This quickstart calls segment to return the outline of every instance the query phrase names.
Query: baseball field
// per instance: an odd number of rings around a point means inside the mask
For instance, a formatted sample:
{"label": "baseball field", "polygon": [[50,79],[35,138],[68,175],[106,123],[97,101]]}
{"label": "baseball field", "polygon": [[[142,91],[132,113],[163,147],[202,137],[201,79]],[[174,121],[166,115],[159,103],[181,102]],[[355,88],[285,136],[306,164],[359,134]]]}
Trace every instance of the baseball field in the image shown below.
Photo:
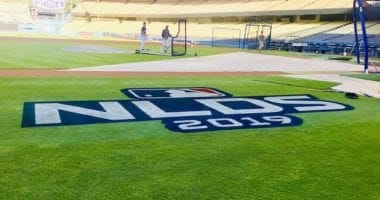
{"label": "baseball field", "polygon": [[[380,99],[363,96],[353,100],[341,93],[328,90],[337,83],[322,82],[278,76],[282,73],[271,73],[264,75],[260,73],[177,74],[125,73],[79,73],[59,74],[52,71],[74,68],[174,59],[179,58],[166,56],[150,55],[92,53],[65,51],[65,48],[89,46],[104,47],[133,52],[138,44],[102,41],[96,43],[92,41],[56,40],[35,40],[16,38],[1,39],[0,68],[0,199],[380,199]],[[24,102],[48,102],[130,100],[120,90],[128,88],[179,88],[210,87],[240,97],[298,95],[311,95],[319,99],[351,106],[352,110],[324,112],[296,113],[292,115],[303,120],[301,125],[295,126],[207,131],[192,133],[181,133],[169,130],[160,120],[38,127],[22,127]],[[223,48],[212,48],[199,46],[189,48],[188,57],[213,55],[234,52],[238,50]]]}

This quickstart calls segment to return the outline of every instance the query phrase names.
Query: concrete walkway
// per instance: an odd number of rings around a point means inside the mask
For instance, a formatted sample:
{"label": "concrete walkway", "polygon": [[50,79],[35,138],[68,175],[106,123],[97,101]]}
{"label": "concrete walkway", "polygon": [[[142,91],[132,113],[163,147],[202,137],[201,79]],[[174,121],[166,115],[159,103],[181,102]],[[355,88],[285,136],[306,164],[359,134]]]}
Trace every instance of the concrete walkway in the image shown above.
{"label": "concrete walkway", "polygon": [[350,77],[342,76],[338,75],[340,74],[310,74],[306,75],[285,75],[285,76],[294,78],[298,78],[315,80],[333,82],[340,83],[341,85],[336,86],[332,88],[338,91],[349,92],[354,92],[354,93],[373,97],[378,98],[380,98],[380,82],[365,80]]}
{"label": "concrete walkway", "polygon": [[71,71],[123,71],[146,72],[237,72],[274,71],[290,73],[321,72],[335,72],[358,71],[363,71],[362,66],[344,62],[336,61],[312,59],[295,58],[258,54],[241,52],[219,55],[199,57],[181,59],[158,61],[124,64],[111,65],[94,67],[71,69]]}

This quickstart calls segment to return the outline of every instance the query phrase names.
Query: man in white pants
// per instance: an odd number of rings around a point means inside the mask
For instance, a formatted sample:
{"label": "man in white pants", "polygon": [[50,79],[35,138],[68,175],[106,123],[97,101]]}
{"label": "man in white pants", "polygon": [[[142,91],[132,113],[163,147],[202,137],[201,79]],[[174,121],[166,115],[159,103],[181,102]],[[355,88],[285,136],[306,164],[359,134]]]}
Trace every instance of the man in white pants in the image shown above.
{"label": "man in white pants", "polygon": [[258,38],[259,42],[259,48],[258,48],[260,52],[265,46],[265,37],[263,33],[263,32],[262,30]]}
{"label": "man in white pants", "polygon": [[167,25],[166,26],[164,30],[163,28],[162,35],[162,42],[161,53],[165,53],[164,52],[166,53],[170,45],[169,42],[169,37],[171,37],[171,35]]}
{"label": "man in white pants", "polygon": [[143,27],[141,29],[140,41],[141,40],[140,50],[144,50],[145,44],[146,39],[147,41],[147,35],[146,22],[143,22]]}

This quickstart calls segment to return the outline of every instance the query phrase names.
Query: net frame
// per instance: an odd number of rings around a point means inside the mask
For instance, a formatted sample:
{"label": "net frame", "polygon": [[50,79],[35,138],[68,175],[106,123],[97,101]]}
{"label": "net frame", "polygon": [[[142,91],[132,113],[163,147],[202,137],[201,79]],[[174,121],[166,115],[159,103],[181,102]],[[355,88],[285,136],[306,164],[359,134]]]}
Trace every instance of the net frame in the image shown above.
{"label": "net frame", "polygon": [[[268,49],[269,45],[270,47],[272,32],[272,23],[249,23],[247,24],[246,24],[244,32],[244,38],[243,42],[242,49],[246,49],[244,48],[250,49],[251,46],[254,46],[251,49],[257,49],[259,42],[259,34],[260,30],[269,29],[269,34],[266,39],[265,46],[264,44],[265,49]],[[252,27],[255,27],[256,32],[254,39],[253,45],[252,45],[250,46],[251,31]]]}
{"label": "net frame", "polygon": [[[173,36],[171,39],[171,56],[183,56],[187,54],[187,20],[183,19],[179,19],[177,22],[178,28],[176,36]],[[179,43],[184,45],[184,51],[179,53],[177,52],[175,47],[177,43],[178,45]],[[179,40],[178,39],[183,36],[180,36],[181,32],[182,31],[184,32],[184,38],[183,41],[179,42],[178,42]],[[181,25],[183,25],[184,30],[182,30]]]}

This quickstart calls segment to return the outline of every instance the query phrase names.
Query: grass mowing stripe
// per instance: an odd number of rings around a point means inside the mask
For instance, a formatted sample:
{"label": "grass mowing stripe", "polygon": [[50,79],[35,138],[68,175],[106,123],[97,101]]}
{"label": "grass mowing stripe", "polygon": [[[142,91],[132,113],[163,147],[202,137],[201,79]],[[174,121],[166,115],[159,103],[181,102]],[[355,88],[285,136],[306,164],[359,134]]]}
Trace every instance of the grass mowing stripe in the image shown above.
{"label": "grass mowing stripe", "polygon": [[[120,54],[107,54],[85,53],[72,52],[62,51],[61,49],[66,47],[87,46],[92,46],[97,45],[109,47],[113,47],[124,50],[134,51],[139,46],[138,42],[122,42],[119,44],[95,41],[91,44],[85,41],[73,41],[57,40],[53,41],[47,40],[39,40],[35,41],[31,40],[9,40],[0,37],[0,41],[3,49],[7,49],[7,51],[1,51],[0,56],[0,68],[72,68],[98,66],[124,63],[139,62],[184,58],[185,57],[176,57],[152,55]],[[201,46],[194,48],[190,46],[186,57],[194,57],[195,50],[199,56],[205,56],[238,51],[237,49],[223,48],[212,48]],[[160,44],[150,44],[152,51],[158,51],[160,47]]]}
{"label": "grass mowing stripe", "polygon": [[[285,85],[270,83],[277,82],[299,86],[307,85],[313,88],[325,89],[333,85],[329,83],[282,77],[246,77],[154,77],[98,78],[0,78],[1,93],[0,138],[0,199],[26,198],[53,199],[117,199],[121,197],[133,199],[328,199],[376,199],[379,195],[379,141],[380,107],[379,100],[363,97],[357,100],[346,99],[342,94],[313,91],[300,87],[289,87]],[[127,99],[119,90],[125,88],[168,87],[190,87],[192,86],[205,86],[217,88],[238,96],[305,94],[310,94],[322,99],[340,102],[354,106],[356,110],[345,112],[310,113],[296,114],[304,120],[304,124],[298,127],[226,131],[190,134],[177,134],[166,130],[159,121],[130,123],[123,123],[60,127],[32,128],[24,129],[19,127],[23,101],[87,100],[98,99]]]}
{"label": "grass mowing stripe", "polygon": [[345,76],[356,78],[367,80],[375,81],[380,82],[380,74],[342,74]]}

